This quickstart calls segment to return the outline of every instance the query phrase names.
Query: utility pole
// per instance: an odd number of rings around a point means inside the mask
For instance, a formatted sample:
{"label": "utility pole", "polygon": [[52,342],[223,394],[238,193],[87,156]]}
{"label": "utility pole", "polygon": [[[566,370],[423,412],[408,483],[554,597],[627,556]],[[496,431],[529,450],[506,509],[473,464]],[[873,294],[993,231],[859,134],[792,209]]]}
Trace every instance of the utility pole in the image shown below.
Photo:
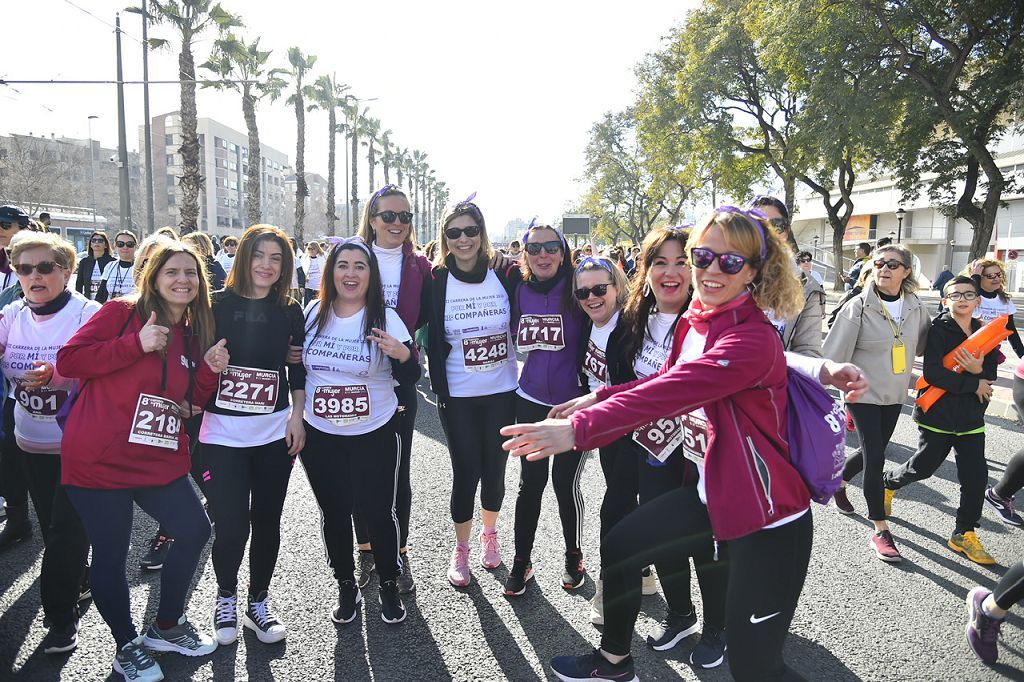
{"label": "utility pole", "polygon": [[120,216],[120,229],[132,231],[128,154],[126,138],[125,107],[122,56],[120,18],[117,13],[115,23],[116,46],[117,103],[118,107],[118,132],[119,158],[118,162],[119,174]]}
{"label": "utility pole", "polygon": [[95,155],[93,147],[93,141],[91,129],[91,124],[92,120],[97,119],[97,115],[89,115],[87,119],[89,131],[89,154],[90,168],[91,190],[93,214],[93,218],[94,230],[97,224],[96,182],[95,179]]}
{"label": "utility pole", "polygon": [[152,234],[155,229],[155,214],[154,203],[152,138],[149,95],[148,50],[148,0],[142,0],[142,31],[143,65],[144,121],[145,187],[147,211],[147,234]]}

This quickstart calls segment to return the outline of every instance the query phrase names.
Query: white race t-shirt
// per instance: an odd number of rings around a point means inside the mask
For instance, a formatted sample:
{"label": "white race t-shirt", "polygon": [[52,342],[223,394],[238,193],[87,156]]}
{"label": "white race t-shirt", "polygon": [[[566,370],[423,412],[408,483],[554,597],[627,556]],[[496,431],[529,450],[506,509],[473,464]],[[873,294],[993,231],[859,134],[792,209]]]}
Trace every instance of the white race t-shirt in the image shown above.
{"label": "white race t-shirt", "polygon": [[[685,436],[683,446],[683,455],[695,463],[699,472],[698,493],[702,503],[707,504],[705,480],[705,463],[704,458],[706,454],[708,434],[708,425],[706,411],[702,408],[698,408],[688,414],[679,416],[681,427]],[[703,355],[706,345],[706,337],[698,332],[694,327],[690,327],[683,341],[679,356],[676,361],[677,364],[698,359]]]}
{"label": "white race t-shirt", "polygon": [[225,272],[225,276],[230,272],[235,260],[235,256],[228,254],[224,249],[216,256],[215,260],[220,263]]}
{"label": "white race t-shirt", "polygon": [[90,299],[95,299],[102,276],[103,271],[100,267],[98,261],[94,261],[93,269],[90,278]]}
{"label": "white race t-shirt", "polygon": [[673,326],[679,316],[673,313],[656,313],[648,317],[647,331],[641,348],[634,362],[634,372],[638,379],[657,374],[664,365],[670,354],[673,340],[672,333]]}
{"label": "white race t-shirt", "polygon": [[385,306],[396,309],[398,302],[398,295],[401,277],[402,261],[403,257],[402,246],[386,249],[374,243],[373,250],[377,258],[383,287]]}
{"label": "white race t-shirt", "polygon": [[125,264],[118,260],[114,260],[105,267],[101,276],[101,279],[106,281],[106,287],[108,294],[108,300],[124,296],[135,292],[134,268],[130,262],[126,267],[121,267]]}
{"label": "white race t-shirt", "polygon": [[991,298],[979,295],[979,304],[974,313],[974,317],[980,319],[983,324],[987,324],[998,317],[1003,314],[1007,314],[1012,317],[1016,312],[1016,308],[1011,299],[1005,302],[997,295]]}
{"label": "white race t-shirt", "polygon": [[32,361],[41,360],[56,364],[56,353],[100,307],[98,303],[90,301],[75,291],[66,305],[55,314],[42,317],[35,317],[22,299],[9,304],[0,312],[0,350],[3,354],[2,370],[10,385],[9,396],[15,399],[15,434],[18,445],[25,451],[40,453],[56,453],[60,451],[62,432],[56,422],[56,414],[67,399],[69,391],[75,386],[76,380],[62,377],[55,372],[49,384],[41,389],[28,389],[18,386],[18,379],[27,371],[36,369]]}
{"label": "white race t-shirt", "polygon": [[[382,354],[374,343],[366,340],[364,332],[364,309],[349,317],[340,319],[332,311],[323,330],[316,334],[315,326],[307,333],[304,345],[303,360],[307,369],[305,419],[318,430],[337,435],[359,435],[371,432],[387,423],[397,410],[398,404],[394,389],[390,358]],[[396,312],[389,308],[386,312],[385,331],[403,343],[411,342],[411,336]],[[316,318],[320,303],[314,300],[305,310],[305,319],[310,322]]]}
{"label": "white race t-shirt", "polygon": [[445,363],[449,392],[452,397],[471,397],[491,395],[516,389],[518,383],[517,368],[510,331],[510,306],[508,296],[502,284],[493,271],[488,270],[482,283],[465,283],[448,274],[444,311],[444,338],[452,347]]}
{"label": "white race t-shirt", "polygon": [[319,257],[313,258],[307,257],[303,259],[303,267],[306,278],[305,289],[317,290],[320,288],[324,258]]}
{"label": "white race t-shirt", "polygon": [[603,327],[598,327],[593,324],[584,355],[583,366],[583,371],[588,380],[589,391],[593,392],[608,384],[606,351],[608,340],[619,319],[619,311],[616,311]]}
{"label": "white race t-shirt", "polygon": [[894,324],[899,327],[902,320],[902,316],[904,299],[902,296],[896,301],[885,301],[884,299],[880,299],[882,303],[885,307]]}

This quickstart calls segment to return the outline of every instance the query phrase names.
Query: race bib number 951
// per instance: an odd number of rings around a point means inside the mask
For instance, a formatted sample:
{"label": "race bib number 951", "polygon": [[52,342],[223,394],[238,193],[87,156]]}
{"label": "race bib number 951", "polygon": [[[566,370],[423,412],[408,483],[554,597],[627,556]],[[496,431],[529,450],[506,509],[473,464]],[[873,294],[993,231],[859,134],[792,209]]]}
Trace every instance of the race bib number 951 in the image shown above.
{"label": "race bib number 951", "polygon": [[170,400],[162,397],[144,393],[140,394],[128,439],[130,443],[149,445],[177,451],[182,423],[177,404]]}
{"label": "race bib number 951", "polygon": [[551,315],[538,315],[528,314],[522,316],[520,320],[517,338],[517,345],[520,351],[525,352],[537,350],[559,351],[565,348],[563,321],[561,314]]}

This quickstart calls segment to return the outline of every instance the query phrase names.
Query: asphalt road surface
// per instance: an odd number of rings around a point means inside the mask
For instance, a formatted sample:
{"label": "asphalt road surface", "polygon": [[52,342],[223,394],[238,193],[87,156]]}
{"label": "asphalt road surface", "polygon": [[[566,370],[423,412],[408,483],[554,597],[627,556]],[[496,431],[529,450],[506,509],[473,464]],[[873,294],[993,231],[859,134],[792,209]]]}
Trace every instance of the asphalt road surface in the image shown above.
{"label": "asphalt road surface", "polygon": [[[335,626],[328,616],[338,597],[321,545],[318,511],[300,465],[293,474],[283,520],[283,542],[271,594],[289,634],[284,643],[263,645],[247,630],[239,642],[198,660],[169,654],[159,659],[168,680],[523,680],[552,679],[547,662],[555,655],[585,653],[599,641],[599,631],[590,624],[588,602],[595,588],[590,576],[582,589],[569,594],[559,586],[564,552],[552,493],[547,491],[534,560],[536,576],[523,597],[510,601],[501,593],[512,551],[512,522],[519,463],[508,464],[506,501],[499,527],[507,563],[490,572],[479,567],[475,539],[473,545],[474,582],[464,591],[451,587],[445,576],[453,539],[449,515],[450,465],[430,392],[423,389],[412,463],[414,499],[410,555],[418,589],[406,603],[410,615],[405,623],[392,627],[380,621],[375,579],[364,594],[363,615],[348,626]],[[999,665],[988,668],[975,658],[964,642],[965,595],[976,584],[992,586],[1007,567],[1024,556],[1024,531],[1004,525],[986,508],[979,536],[1000,564],[990,569],[972,564],[946,547],[958,495],[955,467],[948,460],[934,478],[901,491],[894,502],[893,532],[906,561],[897,567],[882,563],[868,550],[869,522],[861,516],[844,517],[831,507],[814,506],[815,539],[810,571],[786,648],[788,662],[809,680],[1024,680],[1024,621],[1019,610],[1003,625]],[[44,656],[39,645],[45,633],[38,594],[41,541],[37,532],[33,540],[0,556],[0,679],[51,680],[100,680],[110,677],[114,642],[94,606],[84,613],[78,651],[66,656]],[[692,636],[666,655],[650,651],[643,638],[663,613],[664,601],[645,596],[633,648],[640,679],[729,680],[728,668],[694,671],[684,660],[697,638]],[[138,510],[128,575],[137,626],[154,618],[159,590],[158,575],[139,573],[137,563],[155,529],[154,521]],[[598,463],[591,458],[583,478],[587,507],[584,551],[587,570],[595,576],[598,568],[597,515],[604,486]],[[990,481],[997,480],[1012,452],[1024,445],[1021,425],[992,419],[987,433]],[[189,618],[209,633],[215,587],[208,546],[188,603]],[[907,460],[918,436],[906,410],[887,454],[891,463]],[[866,507],[858,488],[849,495],[860,511]],[[243,562],[240,584],[247,582],[247,563]]]}

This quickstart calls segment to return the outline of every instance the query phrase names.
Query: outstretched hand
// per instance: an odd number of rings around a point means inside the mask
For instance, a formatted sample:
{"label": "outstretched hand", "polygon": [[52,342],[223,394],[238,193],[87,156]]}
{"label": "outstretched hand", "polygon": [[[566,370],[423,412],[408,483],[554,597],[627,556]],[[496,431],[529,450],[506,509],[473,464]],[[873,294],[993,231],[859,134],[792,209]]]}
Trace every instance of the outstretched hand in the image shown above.
{"label": "outstretched hand", "polygon": [[518,457],[525,456],[530,462],[573,450],[575,443],[575,433],[571,422],[566,419],[547,419],[541,422],[514,424],[500,428],[501,435],[513,437],[502,445],[503,449]]}

